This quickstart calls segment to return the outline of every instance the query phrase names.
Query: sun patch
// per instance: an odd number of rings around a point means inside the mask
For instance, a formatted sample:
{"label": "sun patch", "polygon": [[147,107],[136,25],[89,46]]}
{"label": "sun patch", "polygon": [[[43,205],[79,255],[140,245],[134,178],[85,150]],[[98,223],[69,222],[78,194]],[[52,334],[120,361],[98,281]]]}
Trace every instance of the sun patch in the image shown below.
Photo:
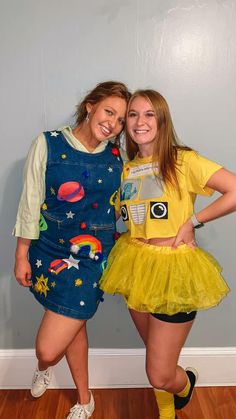
{"label": "sun patch", "polygon": [[79,287],[80,286],[82,285],[83,281],[80,279],[76,279],[75,282],[75,286]]}
{"label": "sun patch", "polygon": [[45,278],[43,274],[39,277],[36,276],[36,280],[37,280],[34,286],[35,291],[41,295],[44,294],[45,297],[47,297],[47,292],[49,291],[48,282],[48,278]]}

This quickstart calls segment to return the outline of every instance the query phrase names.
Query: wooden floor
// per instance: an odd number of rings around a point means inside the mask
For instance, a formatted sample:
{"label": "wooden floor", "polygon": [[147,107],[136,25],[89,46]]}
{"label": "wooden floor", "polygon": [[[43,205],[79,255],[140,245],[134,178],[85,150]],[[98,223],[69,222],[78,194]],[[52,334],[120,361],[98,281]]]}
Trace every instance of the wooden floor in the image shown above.
{"label": "wooden floor", "polygon": [[[30,395],[28,390],[0,390],[0,419],[65,419],[70,408],[76,401],[76,395],[75,390],[48,390],[40,399],[34,400]],[[96,409],[91,419],[158,419],[158,413],[153,393],[151,389],[103,389],[101,390],[93,390],[96,405]],[[191,401],[187,407],[178,413],[178,419],[236,419],[236,387],[209,387],[207,388],[197,388],[194,393]]]}

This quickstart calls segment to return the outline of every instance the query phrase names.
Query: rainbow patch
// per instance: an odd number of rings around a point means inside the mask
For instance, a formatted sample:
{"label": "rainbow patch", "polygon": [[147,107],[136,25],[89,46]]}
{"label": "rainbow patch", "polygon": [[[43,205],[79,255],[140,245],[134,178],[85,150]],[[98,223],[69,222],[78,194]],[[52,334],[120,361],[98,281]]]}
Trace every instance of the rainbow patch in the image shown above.
{"label": "rainbow patch", "polygon": [[71,249],[70,247],[71,252],[77,254],[82,252],[86,254],[92,259],[96,261],[100,261],[103,259],[102,252],[102,245],[100,241],[93,236],[89,235],[80,235],[70,239],[70,243],[72,244]]}

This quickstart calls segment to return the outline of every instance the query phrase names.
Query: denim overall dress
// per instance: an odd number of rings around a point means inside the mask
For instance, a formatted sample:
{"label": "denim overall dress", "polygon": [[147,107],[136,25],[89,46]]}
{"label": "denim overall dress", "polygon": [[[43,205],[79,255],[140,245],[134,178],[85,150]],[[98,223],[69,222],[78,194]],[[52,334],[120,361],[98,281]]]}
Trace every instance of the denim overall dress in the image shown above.
{"label": "denim overall dress", "polygon": [[40,217],[40,235],[38,240],[32,241],[29,251],[29,258],[32,269],[32,285],[30,289],[38,301],[46,308],[60,314],[77,319],[88,319],[93,316],[102,297],[103,293],[97,285],[106,264],[107,257],[114,243],[115,237],[115,219],[114,202],[117,190],[119,186],[122,164],[117,147],[109,143],[104,151],[95,154],[85,153],[77,150],[70,146],[61,131],[45,132],[48,155],[46,171],[46,187],[45,200],[42,205]]}

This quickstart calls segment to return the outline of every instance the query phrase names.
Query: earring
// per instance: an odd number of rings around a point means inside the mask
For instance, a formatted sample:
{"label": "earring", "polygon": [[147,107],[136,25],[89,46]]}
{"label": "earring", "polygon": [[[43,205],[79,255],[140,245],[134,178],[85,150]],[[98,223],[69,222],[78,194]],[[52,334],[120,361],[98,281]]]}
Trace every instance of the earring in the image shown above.
{"label": "earring", "polygon": [[88,124],[90,116],[90,115],[91,114],[87,113],[86,117],[86,121]]}

